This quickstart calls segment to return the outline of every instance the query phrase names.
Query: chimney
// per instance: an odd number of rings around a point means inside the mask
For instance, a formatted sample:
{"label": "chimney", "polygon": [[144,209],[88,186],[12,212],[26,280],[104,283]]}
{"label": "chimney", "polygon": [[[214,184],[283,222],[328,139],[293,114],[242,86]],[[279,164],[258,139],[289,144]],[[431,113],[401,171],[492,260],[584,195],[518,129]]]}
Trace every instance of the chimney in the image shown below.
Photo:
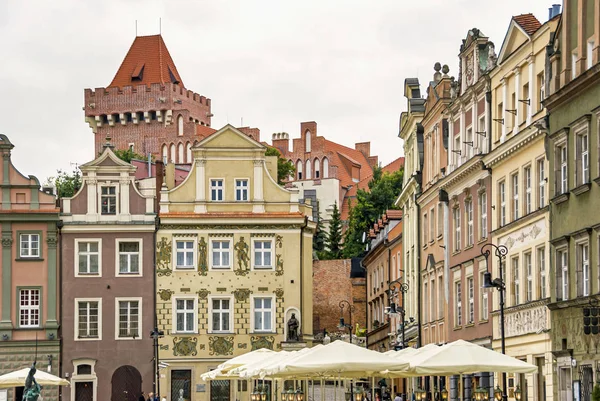
{"label": "chimney", "polygon": [[370,156],[370,142],[363,142],[361,143],[356,143],[355,146],[355,150],[356,150],[362,153],[365,157],[365,158],[369,158]]}
{"label": "chimney", "polygon": [[551,8],[549,8],[549,19],[551,19],[555,17],[560,14],[561,10],[561,5],[559,4],[553,4]]}
{"label": "chimney", "polygon": [[258,128],[244,127],[240,127],[237,129],[249,137],[258,142],[260,142],[260,131]]}
{"label": "chimney", "polygon": [[282,155],[286,155],[289,151],[289,134],[285,132],[280,132],[282,133],[273,133],[272,136],[272,141],[273,147],[277,148],[282,154]]}
{"label": "chimney", "polygon": [[164,165],[162,161],[158,160],[157,160],[155,164],[156,168],[156,173],[155,182],[156,186],[155,190],[156,194],[155,201],[155,210],[158,214],[159,209],[160,195],[160,193],[164,179]]}

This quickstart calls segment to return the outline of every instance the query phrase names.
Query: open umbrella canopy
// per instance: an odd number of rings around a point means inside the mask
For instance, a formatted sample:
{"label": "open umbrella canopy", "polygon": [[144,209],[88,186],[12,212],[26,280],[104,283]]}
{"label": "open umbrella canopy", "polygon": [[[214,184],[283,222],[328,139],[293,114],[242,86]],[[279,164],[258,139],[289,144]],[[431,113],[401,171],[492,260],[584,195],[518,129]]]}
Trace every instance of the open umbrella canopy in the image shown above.
{"label": "open umbrella canopy", "polygon": [[[0,376],[0,388],[6,388],[23,386],[31,368],[24,368]],[[70,385],[69,381],[40,370],[37,370],[34,376],[37,383],[43,386],[52,385]]]}
{"label": "open umbrella canopy", "polygon": [[281,364],[287,361],[292,361],[304,354],[314,352],[323,347],[322,343],[310,348],[306,348],[296,351],[281,351],[275,355],[274,355],[263,361],[254,363],[236,369],[231,373],[237,373],[241,378],[245,378],[247,379],[255,377],[265,378],[266,376],[276,372]]}
{"label": "open umbrella canopy", "polygon": [[[418,349],[408,348],[399,351],[395,357],[401,358],[409,362],[411,364],[408,368],[398,371],[387,370],[380,373],[387,377],[417,377],[422,375],[414,371],[414,366],[430,357],[432,355],[437,353],[442,348],[437,345],[433,344],[428,344]],[[405,355],[400,354],[404,351]],[[412,350],[414,351],[407,351]]]}
{"label": "open umbrella canopy", "polygon": [[266,376],[275,377],[333,377],[337,376],[344,377],[355,377],[368,376],[384,370],[401,370],[406,368],[410,365],[406,361],[352,344],[341,341],[335,341],[314,351],[305,353],[295,358],[285,360],[277,366],[266,372]]}
{"label": "open umbrella canopy", "polygon": [[410,370],[421,375],[437,375],[470,374],[479,372],[534,373],[539,369],[534,365],[529,364],[512,357],[508,356],[484,347],[462,340],[457,341],[447,344],[439,348],[430,354],[423,354],[420,358],[418,353],[415,358],[411,358],[411,365]]}

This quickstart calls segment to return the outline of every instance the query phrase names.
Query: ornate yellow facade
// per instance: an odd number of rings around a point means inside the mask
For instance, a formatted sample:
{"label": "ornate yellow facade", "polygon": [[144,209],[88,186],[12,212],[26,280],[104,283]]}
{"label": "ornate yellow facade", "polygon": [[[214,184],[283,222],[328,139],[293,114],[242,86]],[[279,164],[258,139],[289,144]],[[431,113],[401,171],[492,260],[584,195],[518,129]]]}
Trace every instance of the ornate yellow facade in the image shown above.
{"label": "ornate yellow facade", "polygon": [[307,216],[311,216],[311,208],[300,201],[296,192],[286,190],[277,184],[277,161],[275,156],[265,156],[266,147],[228,124],[192,148],[194,160],[192,169],[184,182],[172,189],[162,188],[160,200],[160,223],[157,235],[157,311],[158,327],[165,335],[159,340],[160,380],[160,395],[171,401],[185,400],[200,401],[232,399],[248,400],[252,388],[245,383],[220,381],[203,382],[200,375],[215,368],[223,361],[258,348],[285,349],[288,336],[288,324],[293,314],[298,322],[300,342],[289,344],[296,347],[312,341],[312,240],[315,225]]}

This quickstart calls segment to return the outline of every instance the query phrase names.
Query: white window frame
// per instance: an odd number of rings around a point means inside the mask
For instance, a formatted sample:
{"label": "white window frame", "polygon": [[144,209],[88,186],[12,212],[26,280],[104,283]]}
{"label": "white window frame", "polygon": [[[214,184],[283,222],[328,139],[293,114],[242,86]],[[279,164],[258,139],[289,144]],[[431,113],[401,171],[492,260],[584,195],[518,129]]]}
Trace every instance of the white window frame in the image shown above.
{"label": "white window frame", "polygon": [[546,182],[547,178],[545,173],[546,171],[545,159],[541,158],[536,161],[538,180],[539,187],[538,192],[538,208],[542,208],[546,206]]}
{"label": "white window frame", "polygon": [[[232,270],[234,262],[233,261],[233,239],[230,237],[211,237],[209,241],[209,262],[210,270],[222,271],[225,270]],[[229,248],[228,252],[229,256],[229,265],[227,266],[220,265],[215,267],[213,264],[213,252],[215,251],[214,244],[216,242],[229,242]],[[222,254],[226,252],[218,251]],[[249,256],[253,256],[253,254]],[[221,259],[222,262],[222,256]]]}
{"label": "white window frame", "polygon": [[[235,306],[234,301],[234,295],[227,295],[208,295],[208,334],[225,334],[234,333],[234,310]],[[213,299],[224,300],[229,300],[229,330],[214,330],[212,325],[213,311]]]}
{"label": "white window frame", "polygon": [[432,207],[429,214],[430,216],[429,228],[429,232],[430,238],[429,237],[430,242],[434,242],[435,238],[435,226],[436,228],[435,219],[435,209]]}
{"label": "white window frame", "polygon": [[513,197],[512,206],[512,216],[514,221],[519,219],[519,176],[518,172],[511,175],[511,181],[512,199]]}
{"label": "white window frame", "polygon": [[[252,252],[251,256],[252,260],[252,269],[261,271],[270,270],[275,270],[275,251],[274,253],[275,247],[275,242],[273,238],[263,237],[259,238],[252,238]],[[260,251],[263,255],[262,259],[264,263],[264,254],[266,253],[262,247],[260,250],[257,249],[256,244],[257,242],[270,243],[271,247],[269,251],[271,258],[271,264],[267,266],[267,265],[255,265],[256,259],[255,261],[256,252]]]}
{"label": "white window frame", "polygon": [[571,78],[574,79],[577,77],[577,66],[576,66],[578,59],[578,53],[576,52],[572,52],[571,57]]}
{"label": "white window frame", "polygon": [[[251,312],[250,317],[251,329],[251,333],[276,333],[276,300],[275,296],[271,295],[262,295],[251,295]],[[271,330],[257,330],[255,327],[255,298],[266,299],[271,299]]]}
{"label": "white window frame", "polygon": [[[17,318],[18,320],[18,328],[37,328],[41,327],[42,315],[42,288],[38,287],[32,287],[28,288],[19,288],[17,294],[19,299],[18,304],[19,305]],[[29,305],[23,305],[22,302],[21,292],[28,292],[28,297]],[[21,323],[21,311],[27,311],[27,321],[30,323],[24,324]],[[32,295],[33,290],[37,292],[37,305],[32,306]],[[32,319],[33,321],[32,312],[37,310],[37,324],[31,324]]]}
{"label": "white window frame", "polygon": [[467,222],[467,229],[466,242],[465,246],[468,247],[473,246],[474,242],[474,236],[473,213],[473,204],[472,200],[466,200],[465,203],[465,215]]}
{"label": "white window frame", "polygon": [[[128,277],[143,277],[143,239],[139,238],[116,238],[115,241],[115,276]],[[120,272],[120,254],[119,246],[121,242],[138,243],[138,272],[131,273],[127,272]],[[128,258],[130,263],[132,261]]]}
{"label": "white window frame", "polygon": [[557,256],[556,260],[561,272],[562,282],[562,288],[560,289],[562,296],[562,301],[569,300],[569,280],[568,257],[568,247],[564,247],[556,250]]}
{"label": "white window frame", "polygon": [[480,234],[479,237],[479,241],[487,238],[488,232],[487,234],[488,229],[487,210],[487,192],[481,192],[478,197],[478,203],[480,216],[479,227]]}
{"label": "white window frame", "polygon": [[437,237],[441,237],[443,235],[444,213],[444,206],[441,201],[440,203],[439,201],[437,208],[438,212],[437,213],[438,218],[437,223]]}
{"label": "white window frame", "polygon": [[[221,202],[225,201],[225,179],[223,178],[210,178],[209,181],[210,200],[213,202]],[[217,191],[214,195],[220,194],[219,193],[220,190],[221,199],[216,199],[213,195],[213,191]],[[216,184],[220,182],[220,186]]]}
{"label": "white window frame", "polygon": [[511,270],[513,286],[513,292],[512,296],[513,306],[519,305],[521,300],[520,297],[521,288],[520,283],[521,285],[520,278],[521,275],[520,270],[520,261],[518,255],[515,255],[510,258],[511,264]]}
{"label": "white window frame", "polygon": [[[115,297],[115,340],[143,340],[143,334],[142,330],[143,328],[142,323],[143,316],[142,311],[142,307],[143,297]],[[138,333],[135,337],[120,337],[120,302],[138,302]]]}
{"label": "white window frame", "polygon": [[[478,132],[482,132],[485,133],[484,139],[488,136],[485,121],[485,112],[483,115],[479,117],[478,122]],[[480,141],[480,153],[487,153],[487,139],[481,140],[477,140]],[[481,135],[476,133],[475,133],[474,137],[477,138]]]}
{"label": "white window frame", "polygon": [[[103,322],[102,315],[102,298],[74,298],[74,341],[101,341],[102,339]],[[91,337],[79,338],[79,302],[98,302],[98,337]],[[88,324],[89,327],[89,321]]]}
{"label": "white window frame", "polygon": [[576,142],[574,159],[577,163],[576,174],[577,174],[576,181],[576,185],[578,186],[586,184],[590,182],[589,145],[590,137],[587,125],[576,133],[575,138]]}
{"label": "white window frame", "polygon": [[474,280],[473,276],[469,276],[471,277],[467,277],[468,302],[468,319],[467,324],[473,324],[475,320],[475,316],[474,299],[475,295],[474,284]]}
{"label": "white window frame", "polygon": [[455,314],[454,321],[455,319],[454,326],[457,327],[461,327],[463,318],[462,313],[462,284],[460,281],[456,281],[454,284],[455,307]]}
{"label": "white window frame", "polygon": [[[19,233],[19,258],[28,259],[37,259],[41,258],[42,245],[41,243],[42,235],[38,232],[26,232],[22,233]],[[37,248],[35,248],[38,254],[33,254],[33,250],[32,243],[34,242],[32,239],[33,235],[37,237]],[[24,254],[23,240],[26,235],[28,239],[24,241],[28,243],[28,247],[26,248],[28,252]]]}
{"label": "white window frame", "polygon": [[525,196],[524,205],[524,216],[532,212],[533,197],[532,190],[532,169],[530,165],[524,167],[523,171],[524,187]]}
{"label": "white window frame", "polygon": [[538,294],[540,299],[545,299],[547,296],[547,277],[546,260],[545,247],[541,246],[536,249],[536,258],[537,270],[539,274],[540,280],[539,289],[540,287],[540,294]]}
{"label": "white window frame", "polygon": [[[172,333],[198,334],[198,300],[197,296],[185,296],[179,295],[172,297]],[[193,300],[193,327],[192,331],[185,330],[185,329],[181,331],[177,329],[177,313],[178,315],[177,302],[179,300],[184,300],[186,301]],[[185,308],[184,311],[188,311]]]}
{"label": "white window frame", "polygon": [[503,180],[498,183],[499,202],[500,204],[499,213],[499,226],[502,227],[506,225],[506,182]]}
{"label": "white window frame", "polygon": [[[107,216],[109,217],[119,215],[119,198],[120,196],[119,185],[113,184],[104,184],[98,186],[98,196],[99,214],[102,216]],[[102,197],[107,196],[112,197],[114,195],[104,195],[102,192],[104,188],[114,188],[115,190],[114,198],[115,204],[115,213],[103,213]]]}
{"label": "white window frame", "polygon": [[[95,277],[102,277],[102,238],[78,238],[74,240],[74,277],[84,277],[88,278]],[[93,242],[98,242],[98,273],[79,273],[79,243],[90,243]]]}
{"label": "white window frame", "polygon": [[423,309],[423,322],[428,323],[429,323],[429,309],[430,305],[429,301],[430,301],[428,290],[428,283],[424,281],[423,286],[423,292],[422,297],[423,297],[422,301]]}
{"label": "white window frame", "polygon": [[579,242],[576,244],[577,250],[577,263],[581,264],[582,274],[582,296],[589,296],[591,293],[591,277],[590,260],[589,243],[586,239],[586,241]]}
{"label": "white window frame", "polygon": [[[460,134],[458,134],[453,137],[454,145],[455,149],[452,150],[457,151],[459,152],[461,151],[460,140]],[[456,168],[460,167],[461,156],[459,153],[453,152],[453,156],[455,167]]]}
{"label": "white window frame", "polygon": [[559,166],[557,176],[557,181],[555,191],[555,195],[558,195],[566,193],[569,191],[568,178],[568,149],[566,139],[555,145],[555,153],[556,161]]}
{"label": "white window frame", "polygon": [[460,208],[456,206],[453,210],[454,235],[454,245],[453,250],[454,252],[458,252],[462,249],[461,246],[461,217]]}
{"label": "white window frame", "polygon": [[590,69],[593,65],[593,50],[595,46],[595,43],[594,39],[589,39],[587,42],[587,50],[586,57],[587,55],[586,64],[586,69]]}
{"label": "white window frame", "polygon": [[427,213],[424,213],[423,218],[423,245],[425,248],[428,244],[428,235],[429,231],[428,228],[429,224],[428,215]]}
{"label": "white window frame", "polygon": [[533,276],[532,253],[528,251],[523,254],[523,258],[524,272],[526,275],[527,284],[526,285],[526,293],[525,302],[529,302],[533,301],[534,297]]}
{"label": "white window frame", "polygon": [[[249,190],[250,186],[250,182],[249,178],[236,178],[234,179],[235,189],[235,198],[236,202],[249,202],[250,200],[250,194]],[[241,200],[238,196],[238,191],[242,191],[241,192],[242,195],[245,191],[245,197],[246,199],[241,198]],[[240,183],[244,183],[245,181],[245,186],[243,185],[239,185]]]}
{"label": "white window frame", "polygon": [[[470,126],[466,128],[465,133],[465,140],[463,144],[465,146],[463,146],[465,154],[465,158],[468,160],[469,159],[473,156],[473,151],[475,143],[474,144],[473,135],[473,128]],[[471,146],[465,142],[472,142]],[[475,111],[474,109],[473,112]]]}
{"label": "white window frame", "polygon": [[[173,239],[172,250],[173,248],[173,271],[188,271],[195,270],[197,265],[197,238],[195,237],[174,236]],[[177,263],[177,242],[192,242],[192,259],[193,257],[192,265],[183,265],[179,266]],[[186,253],[190,250],[185,247],[185,251]]]}
{"label": "white window frame", "polygon": [[[481,303],[480,308],[480,321],[488,321],[489,319],[489,310],[488,291],[479,289],[479,291],[481,299],[480,302]],[[483,283],[483,276],[485,272],[486,274],[486,270],[482,271],[480,271],[479,275],[480,283]]]}

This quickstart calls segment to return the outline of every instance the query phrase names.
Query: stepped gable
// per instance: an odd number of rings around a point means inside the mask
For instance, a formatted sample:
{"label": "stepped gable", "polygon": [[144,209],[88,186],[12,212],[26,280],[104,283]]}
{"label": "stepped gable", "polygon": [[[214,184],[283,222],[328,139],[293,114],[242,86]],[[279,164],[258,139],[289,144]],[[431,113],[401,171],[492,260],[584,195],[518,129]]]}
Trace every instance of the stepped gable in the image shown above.
{"label": "stepped gable", "polygon": [[119,87],[171,83],[185,87],[161,35],[152,35],[150,36],[137,36],[124,59],[109,87]]}

